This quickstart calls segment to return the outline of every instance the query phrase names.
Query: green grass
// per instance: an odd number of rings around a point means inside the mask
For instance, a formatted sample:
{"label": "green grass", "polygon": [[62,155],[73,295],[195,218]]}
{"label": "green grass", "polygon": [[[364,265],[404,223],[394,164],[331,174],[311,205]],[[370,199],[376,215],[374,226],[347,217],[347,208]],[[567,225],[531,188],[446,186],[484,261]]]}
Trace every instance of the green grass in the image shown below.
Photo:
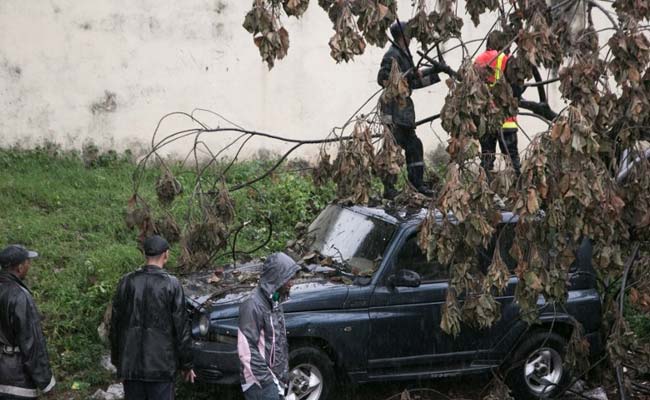
{"label": "green grass", "polygon": [[[43,323],[53,368],[60,383],[58,390],[68,390],[75,381],[82,385],[77,397],[85,398],[91,387],[108,384],[112,377],[99,366],[100,357],[108,351],[98,336],[97,330],[119,277],[141,265],[142,257],[137,248],[137,232],[127,229],[124,219],[127,202],[132,193],[132,176],[135,166],[125,157],[111,153],[98,161],[96,167],[86,168],[78,154],[61,152],[49,147],[31,151],[0,149],[0,246],[12,243],[21,243],[38,251],[42,256],[35,261],[27,279],[44,319]],[[268,215],[273,221],[272,241],[258,251],[257,255],[279,250],[294,236],[294,225],[300,221],[307,222],[332,198],[333,188],[314,188],[310,177],[280,171],[251,188],[232,193],[237,215],[235,226],[244,221],[251,221],[238,238],[238,249],[244,250],[257,247],[266,236],[267,229],[260,215]],[[235,164],[229,176],[231,182],[241,182],[262,172],[272,161],[252,161]],[[159,211],[153,189],[159,172],[154,166],[145,174],[141,194]],[[194,180],[194,172],[175,166],[174,171],[187,189]],[[186,194],[172,205],[172,213],[178,217],[185,215],[187,205]],[[174,256],[178,256],[178,246],[173,247]],[[228,256],[224,256],[218,262],[228,262]],[[174,261],[167,267],[174,272]]]}

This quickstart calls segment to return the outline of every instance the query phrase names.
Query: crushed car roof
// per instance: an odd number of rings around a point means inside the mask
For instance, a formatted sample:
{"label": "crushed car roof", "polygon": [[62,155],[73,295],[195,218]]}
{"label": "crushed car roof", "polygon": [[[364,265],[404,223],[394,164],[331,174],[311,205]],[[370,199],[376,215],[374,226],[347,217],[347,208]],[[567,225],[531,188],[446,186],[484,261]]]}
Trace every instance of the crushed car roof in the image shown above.
{"label": "crushed car roof", "polygon": [[[420,222],[426,217],[428,209],[411,210],[404,208],[392,208],[372,207],[355,205],[353,206],[340,206],[359,214],[374,218],[377,218],[389,223],[397,225],[406,222]],[[508,211],[500,211],[502,223],[516,223],[518,220],[518,216],[512,212]],[[435,210],[437,222],[442,222],[444,215],[439,210]],[[451,211],[447,216],[448,220],[453,223],[458,222]]]}

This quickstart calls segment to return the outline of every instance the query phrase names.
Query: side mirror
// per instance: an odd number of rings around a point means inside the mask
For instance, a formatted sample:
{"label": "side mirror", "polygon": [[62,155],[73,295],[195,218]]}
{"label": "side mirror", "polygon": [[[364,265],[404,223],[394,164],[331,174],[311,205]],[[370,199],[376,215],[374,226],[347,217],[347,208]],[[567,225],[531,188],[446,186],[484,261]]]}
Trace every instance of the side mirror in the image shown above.
{"label": "side mirror", "polygon": [[404,269],[399,271],[395,274],[388,276],[388,285],[395,287],[411,287],[413,288],[421,286],[421,278],[419,274],[411,270]]}

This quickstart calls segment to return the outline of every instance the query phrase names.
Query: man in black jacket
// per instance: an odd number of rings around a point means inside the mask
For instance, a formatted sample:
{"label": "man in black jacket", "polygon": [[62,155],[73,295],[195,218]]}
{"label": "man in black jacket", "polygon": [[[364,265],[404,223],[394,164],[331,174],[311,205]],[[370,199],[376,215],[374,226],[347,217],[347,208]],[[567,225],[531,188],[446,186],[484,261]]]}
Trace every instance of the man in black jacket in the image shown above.
{"label": "man in black jacket", "polygon": [[40,316],[30,291],[23,282],[30,268],[32,259],[38,256],[36,252],[27,250],[22,245],[12,245],[7,247],[0,252],[0,320],[0,400],[37,398],[40,393],[49,393],[55,385],[55,380],[50,367],[46,343],[40,324]]}
{"label": "man in black jacket", "polygon": [[146,258],[146,265],[138,270],[123,276],[118,285],[113,301],[110,331],[111,359],[124,383],[126,400],[174,400],[174,382],[176,373],[179,368],[187,381],[193,382],[195,378],[190,347],[191,343],[190,327],[186,309],[183,289],[178,280],[163,269],[169,257],[169,246],[166,240],[159,236],[151,236],[144,241],[143,245]]}
{"label": "man in black jacket", "polygon": [[[426,195],[432,195],[431,190],[423,183],[424,167],[423,146],[415,131],[416,125],[414,104],[410,96],[406,100],[405,104],[401,104],[397,99],[387,102],[381,102],[380,107],[383,122],[389,126],[397,143],[405,150],[408,176],[409,181],[418,191]],[[397,62],[400,71],[406,79],[410,90],[422,88],[440,82],[438,72],[452,73],[451,69],[441,64],[433,68],[415,69],[409,50],[410,38],[406,29],[406,24],[402,22],[395,22],[390,28],[391,35],[394,39],[391,46],[382,59],[376,82],[381,86],[385,88],[392,68],[393,59]],[[384,198],[394,198],[397,193],[394,187],[395,181],[386,179],[384,183]]]}

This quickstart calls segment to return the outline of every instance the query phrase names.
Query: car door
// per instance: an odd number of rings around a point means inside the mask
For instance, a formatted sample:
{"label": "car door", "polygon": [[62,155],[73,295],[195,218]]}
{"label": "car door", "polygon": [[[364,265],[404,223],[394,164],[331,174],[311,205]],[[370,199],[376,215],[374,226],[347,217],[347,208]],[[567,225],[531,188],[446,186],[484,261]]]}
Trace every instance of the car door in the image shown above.
{"label": "car door", "polygon": [[[368,369],[370,374],[393,373],[397,371],[401,373],[443,372],[462,368],[487,366],[499,361],[493,350],[500,345],[516,316],[512,307],[516,278],[512,277],[504,293],[497,297],[505,316],[489,328],[480,329],[463,323],[459,335],[454,337],[443,332],[440,327],[442,311],[448,288],[448,268],[441,266],[434,260],[428,261],[417,245],[417,232],[411,230],[398,244],[382,278],[378,283],[370,304],[370,332]],[[511,225],[505,230],[500,226],[488,249],[482,249],[483,259],[478,261],[487,270],[494,250],[498,244],[503,259],[510,268],[514,268],[514,261],[509,253],[513,233]],[[423,280],[418,288],[394,288],[387,284],[387,278],[400,269],[409,269],[419,273]],[[459,300],[462,308],[462,296]]]}
{"label": "car door", "polygon": [[[439,327],[441,311],[444,303],[448,286],[448,278],[446,270],[433,261],[429,263],[417,244],[417,232],[413,229],[401,238],[390,255],[382,275],[378,281],[369,305],[370,335],[368,346],[368,369],[369,377],[395,373],[408,374],[416,374],[436,368],[440,354],[449,353],[452,349],[453,340],[441,331]],[[388,284],[388,277],[401,269],[409,269],[419,273],[423,279],[421,285],[415,288],[401,287],[394,287]]]}

